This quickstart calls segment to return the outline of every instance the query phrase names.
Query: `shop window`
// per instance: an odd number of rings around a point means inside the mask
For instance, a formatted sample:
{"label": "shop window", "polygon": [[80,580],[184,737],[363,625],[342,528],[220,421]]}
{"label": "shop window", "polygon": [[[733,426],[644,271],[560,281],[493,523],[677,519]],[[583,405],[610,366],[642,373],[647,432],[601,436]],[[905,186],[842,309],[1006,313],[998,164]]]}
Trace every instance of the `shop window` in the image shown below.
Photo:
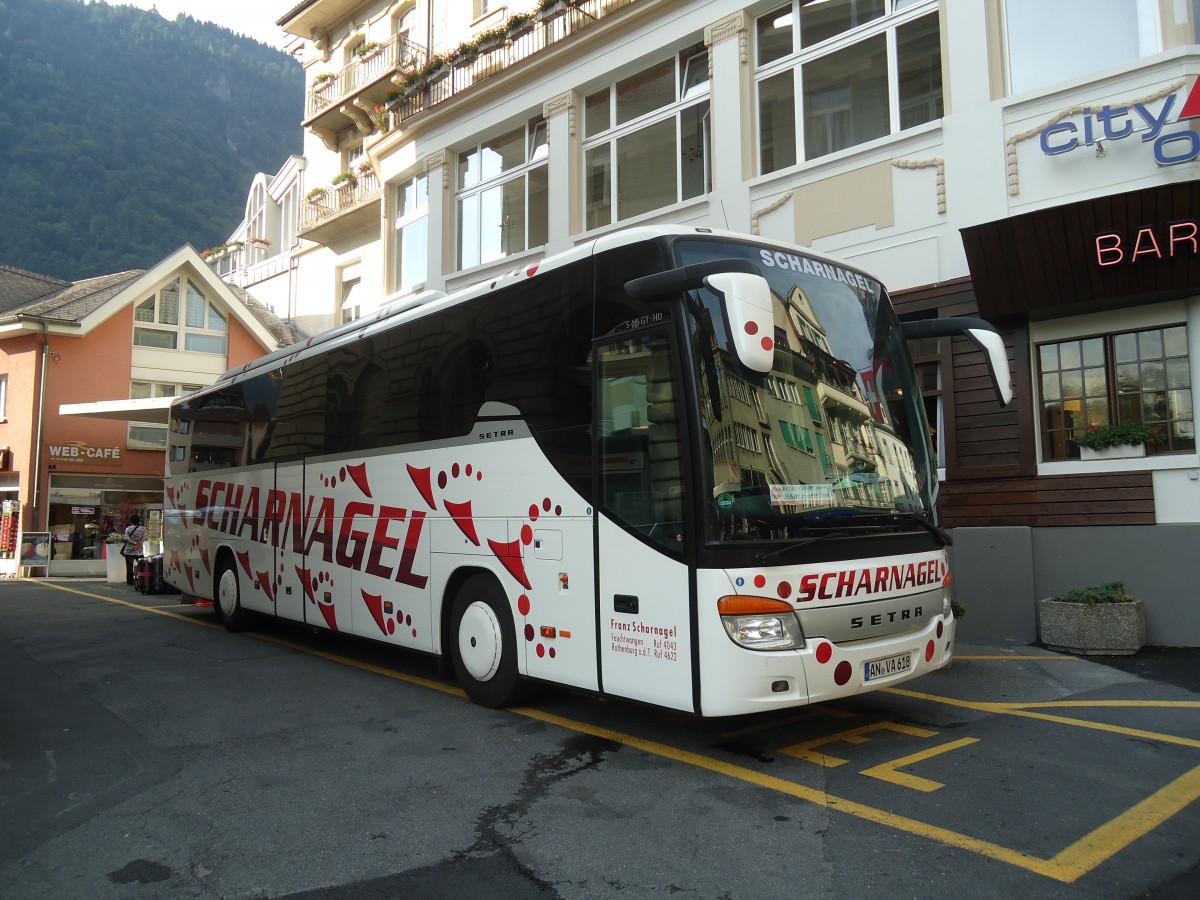
{"label": "shop window", "polygon": [[692,48],[586,96],[584,107],[586,228],[601,227],[709,193],[711,186],[710,112],[707,52],[702,48]]}
{"label": "shop window", "polygon": [[486,140],[459,153],[457,170],[458,266],[460,270],[497,260],[546,243],[548,236],[549,201],[547,128],[544,118],[539,115],[529,120],[524,126]]}
{"label": "shop window", "polygon": [[802,146],[804,159],[811,160],[937,119],[943,116],[940,27],[936,3],[929,0],[828,0],[819,4],[796,0],[756,19],[758,79],[759,159],[761,172],[768,173],[796,164]]}
{"label": "shop window", "polygon": [[1196,451],[1186,327],[1181,324],[1040,344],[1037,348],[1042,459],[1048,461],[1079,459],[1080,452],[1074,438],[1089,428],[1115,424],[1140,423],[1160,427],[1167,439],[1160,446],[1147,448],[1147,454]]}

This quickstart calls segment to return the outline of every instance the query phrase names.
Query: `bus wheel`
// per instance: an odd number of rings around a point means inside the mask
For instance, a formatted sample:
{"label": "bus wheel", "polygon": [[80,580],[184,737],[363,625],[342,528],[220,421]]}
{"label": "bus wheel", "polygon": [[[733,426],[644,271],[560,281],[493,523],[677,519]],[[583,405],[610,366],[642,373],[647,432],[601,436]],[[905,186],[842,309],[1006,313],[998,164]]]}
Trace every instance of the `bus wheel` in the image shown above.
{"label": "bus wheel", "polygon": [[451,614],[451,658],[457,678],[471,700],[485,707],[498,708],[515,701],[521,693],[521,680],[517,669],[516,644],[511,615],[506,598],[489,576],[476,575],[467,580],[456,593]]}
{"label": "bus wheel", "polygon": [[234,561],[227,556],[218,567],[214,608],[218,618],[229,631],[240,631],[246,628],[248,615],[240,603],[240,591],[238,575]]}

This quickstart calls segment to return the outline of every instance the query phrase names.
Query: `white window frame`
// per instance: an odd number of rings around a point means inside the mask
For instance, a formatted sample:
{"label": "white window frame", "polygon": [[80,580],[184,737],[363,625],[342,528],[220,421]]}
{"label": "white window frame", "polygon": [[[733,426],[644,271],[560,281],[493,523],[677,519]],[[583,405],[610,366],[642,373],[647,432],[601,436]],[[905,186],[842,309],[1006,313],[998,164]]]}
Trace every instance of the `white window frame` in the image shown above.
{"label": "white window frame", "polygon": [[[542,173],[547,185],[546,223],[548,231],[549,206],[548,191],[548,124],[540,114],[524,121],[522,139],[522,162],[492,176],[466,184],[461,160],[464,153],[483,153],[488,138],[460,149],[456,155],[456,191],[454,197],[456,224],[456,270],[463,271],[535,249],[544,243],[532,243],[536,236],[531,234],[531,178],[538,172]],[[523,184],[524,229],[518,245],[502,232],[511,225],[502,221],[498,223],[485,222],[484,196],[520,180]],[[489,254],[485,258],[484,229],[495,226],[501,229],[500,255]],[[475,205],[474,226],[469,226],[464,213],[469,205]],[[516,129],[497,129],[490,137],[496,137]]]}
{"label": "white window frame", "polygon": [[[607,221],[585,222],[585,230],[605,228],[643,215],[650,216],[679,203],[696,201],[712,191],[711,102],[711,82],[707,80],[685,88],[685,78],[699,58],[707,58],[707,50],[693,48],[674,54],[673,82],[675,97],[673,101],[624,123],[618,123],[618,84],[626,80],[628,76],[612,82],[600,90],[608,92],[609,127],[585,136],[582,146],[584,166],[583,206],[586,211],[589,202],[588,189],[592,176],[588,169],[588,161],[594,151],[607,149],[607,183],[605,193],[608,209]],[[626,215],[620,210],[619,172],[616,162],[619,141],[667,121],[673,121],[676,170],[674,199],[653,210]],[[684,198],[683,140],[684,113],[705,104],[709,104],[702,117],[701,136],[704,184],[700,194]],[[662,64],[661,57],[658,63],[646,67],[645,72]],[[595,96],[601,91],[592,91],[587,97]]]}
{"label": "white window frame", "polygon": [[[1200,370],[1200,320],[1187,314],[1189,305],[1196,312],[1200,312],[1200,304],[1194,299],[1188,302],[1176,301],[1054,320],[1031,322],[1029,330],[1029,372],[1038,373],[1037,347],[1044,344],[1085,338],[1096,334],[1115,334],[1171,326],[1183,322],[1187,323],[1190,366],[1193,375]],[[1038,475],[1073,474],[1097,472],[1196,469],[1198,453],[1156,454],[1150,457],[1124,460],[1086,461],[1082,460],[1044,461],[1040,426],[1034,429]],[[1040,383],[1032,385],[1032,409],[1040,410],[1042,400]],[[1193,384],[1193,392],[1197,391],[1198,382]]]}
{"label": "white window frame", "polygon": [[[780,15],[781,6],[765,13],[766,17],[775,14],[780,21],[790,17],[793,52],[761,65],[757,60],[757,17],[753,31],[755,38],[755,105],[756,170],[761,174],[773,174],[789,167],[780,166],[765,172],[762,168],[762,136],[761,107],[758,101],[759,87],[764,81],[788,72],[792,74],[793,108],[795,131],[794,166],[852,152],[874,141],[888,138],[902,131],[899,86],[897,28],[930,15],[939,16],[939,29],[944,30],[944,24],[940,21],[939,0],[884,0],[884,12],[882,16],[846,30],[821,42],[798,50],[800,21],[799,10],[806,0],[792,0],[789,14]],[[803,72],[805,65],[871,39],[884,35],[887,55],[888,107],[889,126],[886,135],[846,146],[808,159],[805,152],[806,145]],[[943,70],[943,99],[946,95],[947,73]]]}
{"label": "white window frame", "polygon": [[[187,275],[177,275],[162,285],[152,294],[134,303],[133,348],[177,350],[183,352],[225,356],[228,352],[229,312],[216,303]],[[188,325],[189,286],[205,303],[203,318],[207,327],[214,315],[221,321],[221,327],[216,328]],[[166,316],[162,300],[163,292],[172,284],[179,286],[175,318],[176,322],[162,321]],[[188,336],[220,340],[221,350],[189,349]],[[139,332],[171,335],[171,346],[165,347],[139,339]],[[138,319],[138,311],[152,300],[152,319]]]}
{"label": "white window frame", "polygon": [[[154,450],[165,450],[168,442],[168,426],[156,423],[129,421],[127,431],[127,449]],[[130,382],[130,399],[155,398],[185,396],[201,389],[203,385],[161,382],[138,379]],[[146,439],[150,435],[154,435],[153,439]]]}
{"label": "white window frame", "polygon": [[[395,236],[393,253],[394,263],[393,271],[394,292],[411,292],[421,289],[428,279],[429,265],[429,217],[430,213],[429,188],[429,175],[423,171],[395,185],[396,196],[395,209],[406,207],[403,199],[406,191],[411,191],[419,203],[410,210],[406,208],[394,221]],[[424,227],[425,256],[420,261],[420,277],[405,271],[404,260],[405,236],[415,235],[417,229]]]}

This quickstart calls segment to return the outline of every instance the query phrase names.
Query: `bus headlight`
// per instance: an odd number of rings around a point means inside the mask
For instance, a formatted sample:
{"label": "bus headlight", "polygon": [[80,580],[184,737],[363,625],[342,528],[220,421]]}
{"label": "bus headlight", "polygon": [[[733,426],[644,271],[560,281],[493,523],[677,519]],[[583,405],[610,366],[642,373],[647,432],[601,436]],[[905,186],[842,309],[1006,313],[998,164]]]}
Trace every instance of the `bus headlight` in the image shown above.
{"label": "bus headlight", "polygon": [[761,597],[741,595],[731,595],[720,598],[717,604],[722,623],[730,639],[740,646],[755,650],[782,650],[797,649],[804,646],[804,636],[797,616],[792,606],[784,601]]}

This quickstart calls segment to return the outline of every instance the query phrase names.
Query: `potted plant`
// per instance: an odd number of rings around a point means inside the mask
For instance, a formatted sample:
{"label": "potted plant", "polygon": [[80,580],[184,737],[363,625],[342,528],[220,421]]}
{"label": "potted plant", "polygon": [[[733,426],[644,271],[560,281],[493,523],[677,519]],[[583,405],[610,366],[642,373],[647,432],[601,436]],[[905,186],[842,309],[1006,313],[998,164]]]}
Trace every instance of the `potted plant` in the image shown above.
{"label": "potted plant", "polygon": [[1038,602],[1038,622],[1041,642],[1050,650],[1088,655],[1132,655],[1144,646],[1146,635],[1145,612],[1143,602],[1127,593],[1122,582],[1111,582],[1073,590]]}
{"label": "potted plant", "polygon": [[501,47],[506,43],[507,37],[507,26],[498,26],[480,33],[475,40],[476,49],[479,54],[485,54]]}
{"label": "potted plant", "polygon": [[346,185],[352,188],[357,186],[357,175],[353,172],[348,170],[340,172],[331,179],[331,185],[336,188]]}
{"label": "potted plant", "polygon": [[324,200],[327,192],[324,187],[314,187],[305,196],[306,201],[317,204]]}
{"label": "potted plant", "polygon": [[546,23],[567,13],[567,3],[563,0],[539,0],[536,12],[536,17],[539,22]]}
{"label": "potted plant", "polygon": [[384,45],[377,42],[366,42],[355,48],[354,55],[360,59],[364,59],[378,52]]}
{"label": "potted plant", "polygon": [[505,24],[505,36],[508,41],[512,42],[529,33],[533,30],[535,23],[533,15],[529,13],[517,13],[510,17]]}
{"label": "potted plant", "polygon": [[1076,433],[1075,440],[1081,451],[1081,459],[1128,458],[1145,456],[1146,446],[1156,446],[1165,442],[1165,435],[1161,427],[1148,425],[1140,422],[1132,422],[1115,425],[1090,426],[1081,433]]}
{"label": "potted plant", "polygon": [[449,56],[449,60],[451,65],[456,68],[462,68],[470,65],[477,58],[479,51],[475,42],[471,41],[459,45]]}

